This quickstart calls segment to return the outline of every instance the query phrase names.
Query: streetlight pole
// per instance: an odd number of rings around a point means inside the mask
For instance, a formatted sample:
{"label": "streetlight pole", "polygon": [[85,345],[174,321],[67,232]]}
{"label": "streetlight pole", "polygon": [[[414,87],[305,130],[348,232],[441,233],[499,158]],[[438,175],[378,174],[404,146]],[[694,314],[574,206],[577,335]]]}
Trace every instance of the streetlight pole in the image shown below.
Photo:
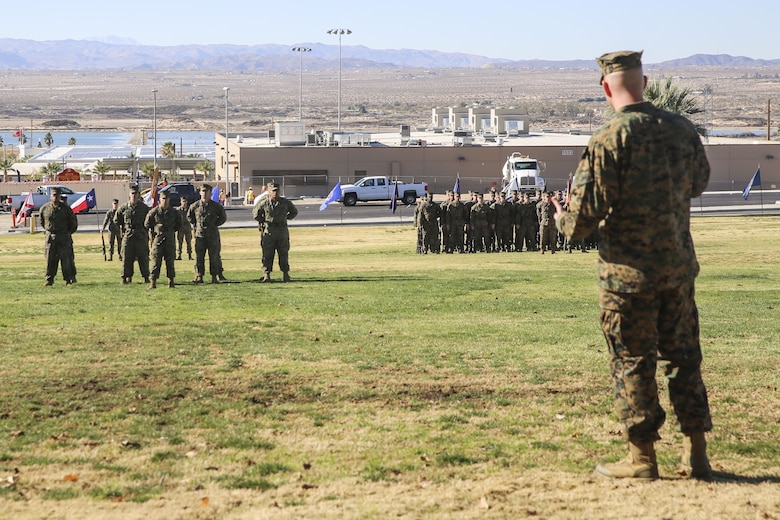
{"label": "streetlight pole", "polygon": [[154,179],[157,172],[157,121],[156,117],[157,103],[157,89],[151,89],[154,97],[153,122],[153,143],[154,147],[153,162],[153,166],[154,168],[153,172],[152,177]]}
{"label": "streetlight pole", "polygon": [[338,130],[341,131],[341,88],[342,66],[342,35],[347,34],[351,34],[352,30],[339,28],[337,29],[331,29],[326,32],[329,34],[334,34],[338,35],[339,39],[339,63],[338,86]]}
{"label": "streetlight pole", "polygon": [[300,65],[299,88],[299,121],[302,121],[302,57],[304,52],[311,52],[312,50],[311,48],[301,47],[295,47],[290,50],[299,52],[300,58]]}
{"label": "streetlight pole", "polygon": [[225,96],[225,164],[225,173],[226,187],[225,192],[226,202],[228,201],[227,196],[229,177],[229,136],[228,107],[228,95],[230,87],[225,86],[223,89]]}

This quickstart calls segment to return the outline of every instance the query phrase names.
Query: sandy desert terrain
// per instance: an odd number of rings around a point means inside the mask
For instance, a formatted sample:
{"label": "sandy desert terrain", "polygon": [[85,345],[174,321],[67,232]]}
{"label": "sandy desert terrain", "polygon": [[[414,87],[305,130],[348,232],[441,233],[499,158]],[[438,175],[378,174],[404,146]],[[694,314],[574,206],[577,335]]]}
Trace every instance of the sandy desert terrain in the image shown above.
{"label": "sandy desert terrain", "polygon": [[[154,96],[151,89],[157,89],[157,124],[160,131],[219,131],[225,127],[224,86],[230,86],[228,112],[231,131],[269,130],[276,121],[298,120],[299,103],[301,99],[303,119],[309,128],[336,129],[338,106],[338,71],[305,71],[301,74],[272,72],[178,71],[100,71],[84,72],[40,71],[5,71],[0,77],[0,90],[3,102],[0,108],[0,129],[7,131],[33,125],[35,130],[139,130],[153,126]],[[531,129],[586,130],[598,127],[603,121],[604,104],[596,70],[511,69],[489,68],[481,69],[429,69],[342,70],[342,129],[372,131],[396,130],[403,123],[419,128],[431,125],[431,108],[479,104],[503,108],[517,107],[526,109],[531,117]],[[650,67],[645,70],[650,80],[672,77],[682,86],[698,92],[696,96],[705,111],[698,122],[710,128],[766,129],[768,101],[780,93],[780,69],[699,67],[675,70]],[[772,130],[777,128],[776,118],[772,117]]]}

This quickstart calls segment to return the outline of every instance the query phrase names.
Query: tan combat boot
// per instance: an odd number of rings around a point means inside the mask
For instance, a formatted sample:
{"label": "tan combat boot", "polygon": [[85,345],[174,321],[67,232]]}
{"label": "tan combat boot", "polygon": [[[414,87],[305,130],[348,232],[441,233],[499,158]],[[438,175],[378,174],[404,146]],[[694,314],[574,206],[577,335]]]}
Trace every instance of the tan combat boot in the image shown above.
{"label": "tan combat boot", "polygon": [[708,480],[712,480],[712,472],[706,451],[706,441],[704,432],[699,432],[684,436],[683,442],[683,451],[680,469],[680,473],[688,476],[693,479]]}
{"label": "tan combat boot", "polygon": [[598,464],[594,472],[595,475],[612,478],[623,478],[646,479],[650,480],[658,478],[658,471],[655,451],[653,442],[641,442],[629,441],[629,455],[624,459],[614,463],[604,463]]}
{"label": "tan combat boot", "polygon": [[150,285],[149,283],[148,289],[153,290],[151,289],[156,289],[156,280],[155,278],[151,278]]}

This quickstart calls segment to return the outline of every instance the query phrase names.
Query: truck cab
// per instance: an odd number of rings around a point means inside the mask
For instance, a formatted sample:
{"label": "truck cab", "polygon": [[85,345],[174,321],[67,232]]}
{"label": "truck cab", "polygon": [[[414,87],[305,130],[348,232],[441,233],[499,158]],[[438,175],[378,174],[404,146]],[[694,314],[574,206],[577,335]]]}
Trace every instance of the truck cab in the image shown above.
{"label": "truck cab", "polygon": [[503,169],[503,179],[506,191],[531,192],[542,191],[546,191],[546,180],[540,176],[542,167],[539,161],[525,154],[519,152],[515,152],[508,156]]}

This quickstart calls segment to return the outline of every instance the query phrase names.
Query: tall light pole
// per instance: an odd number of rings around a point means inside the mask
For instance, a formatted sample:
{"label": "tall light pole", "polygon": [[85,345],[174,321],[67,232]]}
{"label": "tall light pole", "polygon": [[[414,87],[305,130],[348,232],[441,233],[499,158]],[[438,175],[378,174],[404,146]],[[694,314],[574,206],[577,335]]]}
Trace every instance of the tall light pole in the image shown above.
{"label": "tall light pole", "polygon": [[227,196],[229,177],[229,140],[228,103],[228,95],[230,87],[223,87],[224,94],[225,100],[225,175],[226,185],[225,192],[226,202],[228,201]]}
{"label": "tall light pole", "polygon": [[347,34],[351,34],[352,30],[339,28],[337,29],[331,29],[326,32],[329,34],[333,34],[338,35],[339,39],[339,63],[338,86],[338,130],[341,131],[341,87],[342,65],[342,35]]}
{"label": "tall light pole", "polygon": [[299,121],[302,121],[302,57],[304,52],[311,52],[312,50],[311,48],[301,47],[295,47],[290,50],[299,52],[300,58],[300,64],[299,87]]}
{"label": "tall light pole", "polygon": [[157,121],[156,117],[157,103],[157,89],[151,89],[154,97],[153,122],[153,143],[154,147],[153,168],[154,166],[153,175],[153,180],[157,170]]}

